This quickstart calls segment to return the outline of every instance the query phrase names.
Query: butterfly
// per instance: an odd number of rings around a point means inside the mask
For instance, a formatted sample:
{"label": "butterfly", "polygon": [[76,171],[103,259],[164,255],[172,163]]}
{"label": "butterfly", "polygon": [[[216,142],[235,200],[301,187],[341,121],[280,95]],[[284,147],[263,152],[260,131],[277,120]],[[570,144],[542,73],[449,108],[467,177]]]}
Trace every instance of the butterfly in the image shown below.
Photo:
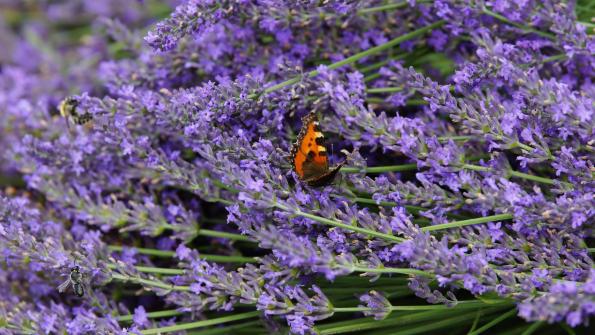
{"label": "butterfly", "polygon": [[345,160],[334,167],[329,168],[328,156],[324,142],[324,137],[320,129],[316,112],[312,112],[302,118],[302,127],[298,135],[297,141],[293,145],[290,153],[290,157],[293,169],[301,180],[310,186],[324,186],[330,184],[334,179],[340,169],[345,164]]}

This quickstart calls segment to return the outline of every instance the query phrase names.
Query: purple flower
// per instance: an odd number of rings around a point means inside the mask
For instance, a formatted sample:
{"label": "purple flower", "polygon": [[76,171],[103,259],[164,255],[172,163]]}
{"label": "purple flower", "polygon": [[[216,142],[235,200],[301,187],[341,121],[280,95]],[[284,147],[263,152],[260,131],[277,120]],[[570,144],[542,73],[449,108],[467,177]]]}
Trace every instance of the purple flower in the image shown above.
{"label": "purple flower", "polygon": [[136,326],[141,327],[146,327],[150,324],[148,318],[147,319],[147,314],[143,306],[138,306],[134,311],[133,317],[133,321]]}
{"label": "purple flower", "polygon": [[359,297],[360,301],[366,305],[364,306],[370,309],[363,312],[365,316],[373,316],[375,320],[381,320],[386,318],[391,313],[391,309],[392,305],[383,295],[378,292],[374,291],[370,291],[370,292]]}
{"label": "purple flower", "polygon": [[300,313],[295,313],[287,316],[287,321],[290,328],[293,333],[302,335],[307,334],[314,334],[313,330],[314,322],[313,318],[305,316]]}
{"label": "purple flower", "polygon": [[176,257],[181,260],[190,260],[191,250],[184,245],[182,244],[181,244],[177,247],[176,252]]}

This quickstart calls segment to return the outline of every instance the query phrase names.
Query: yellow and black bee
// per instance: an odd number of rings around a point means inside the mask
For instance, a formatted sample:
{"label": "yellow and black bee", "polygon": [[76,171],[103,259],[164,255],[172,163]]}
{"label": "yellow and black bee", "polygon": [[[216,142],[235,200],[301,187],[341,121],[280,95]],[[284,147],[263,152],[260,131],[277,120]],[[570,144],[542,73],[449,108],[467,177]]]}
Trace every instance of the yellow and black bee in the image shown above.
{"label": "yellow and black bee", "polygon": [[92,120],[93,116],[87,112],[81,113],[78,107],[80,101],[76,97],[70,96],[61,101],[59,105],[59,109],[60,113],[63,117],[67,119],[67,123],[71,119],[75,124],[82,125]]}

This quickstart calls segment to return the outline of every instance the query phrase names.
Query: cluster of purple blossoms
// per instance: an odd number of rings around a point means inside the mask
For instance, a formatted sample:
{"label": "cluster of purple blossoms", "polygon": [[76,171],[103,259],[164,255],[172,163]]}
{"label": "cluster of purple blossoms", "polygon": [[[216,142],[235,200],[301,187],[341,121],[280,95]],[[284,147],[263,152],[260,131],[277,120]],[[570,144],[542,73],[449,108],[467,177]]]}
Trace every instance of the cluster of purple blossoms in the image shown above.
{"label": "cluster of purple blossoms", "polygon": [[[311,0],[291,1],[255,0],[113,1],[58,0],[0,2],[0,244],[0,334],[219,334],[251,333],[336,334],[344,333],[381,334],[452,333],[531,334],[550,322],[550,333],[587,331],[595,312],[594,227],[595,219],[595,25],[588,20],[595,15],[595,7],[588,1],[487,1],[445,0],[390,1]],[[302,117],[314,112],[318,118],[330,167],[345,162],[336,179],[320,187],[309,186],[289,153],[300,132]]]}

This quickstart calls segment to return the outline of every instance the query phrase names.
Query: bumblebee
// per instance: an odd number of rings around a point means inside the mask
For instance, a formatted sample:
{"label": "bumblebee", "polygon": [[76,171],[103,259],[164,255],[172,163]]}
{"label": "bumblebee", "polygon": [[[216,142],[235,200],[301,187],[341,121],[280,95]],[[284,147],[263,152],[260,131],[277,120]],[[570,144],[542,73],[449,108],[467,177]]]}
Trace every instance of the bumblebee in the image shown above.
{"label": "bumblebee", "polygon": [[79,107],[78,109],[79,104],[79,100],[75,97],[71,96],[64,99],[59,105],[59,109],[60,113],[63,117],[67,119],[67,121],[72,120],[75,124],[82,125],[92,120],[92,115],[87,112],[81,113]]}

